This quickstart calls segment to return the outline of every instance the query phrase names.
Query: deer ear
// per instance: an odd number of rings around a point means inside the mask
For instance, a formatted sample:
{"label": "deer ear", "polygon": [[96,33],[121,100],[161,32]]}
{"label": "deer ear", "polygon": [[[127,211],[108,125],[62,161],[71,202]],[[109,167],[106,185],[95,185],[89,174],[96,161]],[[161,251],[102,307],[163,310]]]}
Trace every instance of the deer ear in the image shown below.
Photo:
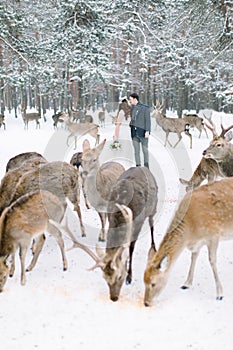
{"label": "deer ear", "polygon": [[90,150],[90,143],[86,138],[83,142],[83,152]]}
{"label": "deer ear", "polygon": [[148,253],[148,261],[152,260],[156,252],[156,249],[154,245],[151,245],[151,246]]}
{"label": "deer ear", "polygon": [[100,153],[101,153],[106,142],[106,139],[104,139],[96,148],[96,150]]}
{"label": "deer ear", "polygon": [[232,140],[233,136],[233,132],[231,131],[229,131],[225,136],[226,141],[228,142]]}
{"label": "deer ear", "polygon": [[159,266],[159,270],[162,272],[165,272],[167,270],[169,262],[169,258],[166,254],[166,256],[164,256],[160,262]]}

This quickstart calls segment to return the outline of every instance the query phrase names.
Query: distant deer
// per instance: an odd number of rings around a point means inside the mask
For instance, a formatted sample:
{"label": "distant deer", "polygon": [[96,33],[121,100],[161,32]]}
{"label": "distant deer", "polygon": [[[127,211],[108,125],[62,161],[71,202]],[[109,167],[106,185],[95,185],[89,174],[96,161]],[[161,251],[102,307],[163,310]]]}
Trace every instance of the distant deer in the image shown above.
{"label": "distant deer", "polygon": [[205,124],[212,131],[213,135],[213,139],[210,143],[209,147],[203,151],[203,157],[194,172],[189,181],[181,178],[179,179],[182,184],[186,185],[186,192],[200,186],[203,181],[206,180],[209,182],[216,180],[219,177],[226,177],[233,176],[233,146],[230,142],[232,138],[232,133],[227,131],[233,128],[233,124],[225,129],[221,123],[221,131],[220,135],[217,134],[215,126],[211,119],[207,118],[212,125]]}
{"label": "distant deer", "polygon": [[206,130],[204,122],[204,119],[195,114],[184,114],[182,118],[186,121],[186,123],[190,125],[190,128],[196,128],[199,132],[199,137],[200,139],[203,130],[204,130],[207,138],[208,138],[207,130]]}
{"label": "distant deer", "polygon": [[167,283],[170,272],[177,259],[185,248],[190,249],[192,253],[191,262],[187,279],[182,288],[187,289],[192,285],[195,266],[198,255],[202,246],[206,245],[208,249],[209,262],[214,276],[216,287],[216,299],[220,301],[223,297],[223,292],[220,280],[218,275],[216,263],[219,240],[233,237],[233,178],[227,178],[222,180],[210,183],[199,187],[192,192],[188,192],[182,200],[164,237],[157,252],[153,247],[149,250],[147,266],[144,275],[145,290],[144,301],[145,306],[151,306],[154,298],[158,296],[165,287]]}
{"label": "distant deer", "polygon": [[[157,104],[152,114],[152,116],[156,118],[156,120],[157,124],[161,127],[166,134],[165,142],[164,147],[168,143],[170,146],[175,148],[182,138],[182,133],[184,132],[190,139],[190,148],[192,148],[192,136],[189,131],[190,127],[190,126],[185,119],[181,118],[172,118],[166,117],[166,115],[162,113],[163,106],[161,105],[157,102]],[[168,139],[169,133],[176,133],[178,137],[178,140],[174,146],[173,147]]]}
{"label": "distant deer", "polygon": [[[99,215],[101,222],[101,230],[99,236],[99,241],[105,241],[105,229],[107,217],[107,211],[108,201],[112,187],[114,186],[117,181],[119,177],[125,170],[123,166],[119,162],[109,161],[104,163],[100,165],[99,158],[102,151],[106,142],[106,138],[104,141],[95,148],[91,149],[88,139],[83,142],[83,150],[81,160],[82,170],[81,175],[83,182],[83,188],[84,196],[87,208],[94,207],[97,211]],[[77,165],[76,157],[73,156],[73,165]]]}
{"label": "distant deer", "polygon": [[101,111],[99,111],[98,116],[98,118],[100,126],[105,127],[105,110]]}
{"label": "distant deer", "polygon": [[19,248],[19,252],[21,264],[21,283],[23,286],[26,282],[25,265],[25,260],[26,254],[32,239],[38,236],[42,236],[43,232],[47,231],[55,237],[61,250],[63,261],[63,265],[67,266],[66,256],[65,255],[63,238],[58,228],[53,226],[49,220],[50,219],[60,222],[64,215],[65,209],[58,198],[50,192],[46,191],[39,191],[25,194],[5,209],[0,218],[0,291],[1,293],[9,275],[13,276],[15,260],[14,258],[16,250]]}
{"label": "distant deer", "polygon": [[6,130],[5,119],[5,118],[4,114],[0,114],[0,129],[3,124],[4,130]]}
{"label": "distant deer", "polygon": [[68,114],[63,113],[63,115],[59,118],[63,120],[64,120],[65,124],[66,124],[67,128],[70,133],[67,138],[67,146],[69,146],[69,144],[68,142],[71,137],[74,137],[75,141],[75,145],[74,149],[76,149],[77,145],[77,138],[83,136],[87,134],[91,135],[96,140],[96,144],[100,143],[99,142],[99,137],[98,130],[99,126],[97,124],[91,123],[73,123],[71,122]]}
{"label": "distant deer", "polygon": [[[67,226],[63,226],[59,225],[58,227],[64,229],[70,236],[74,243],[74,247],[83,248],[95,261],[95,265],[92,270],[98,267],[102,269],[104,278],[108,285],[110,293],[110,299],[115,302],[119,297],[121,288],[125,279],[127,284],[130,284],[132,280],[132,258],[135,245],[142,227],[146,219],[149,218],[149,223],[151,238],[151,245],[154,246],[154,230],[153,219],[157,209],[157,195],[158,189],[154,177],[148,168],[140,167],[132,167],[127,170],[119,177],[117,182],[112,188],[109,200],[108,211],[108,216],[109,226],[107,234],[106,248],[105,253],[97,247],[96,251],[97,255],[86,246],[81,246]],[[129,262],[127,268],[127,261],[129,257]]]}
{"label": "distant deer", "polygon": [[58,112],[53,115],[52,116],[54,129],[57,129],[58,123],[62,123],[61,124],[65,122],[61,119],[60,120],[60,116],[64,115],[63,114],[63,112]]}
{"label": "distant deer", "polygon": [[28,125],[30,121],[35,121],[36,123],[36,128],[40,128],[40,124],[39,119],[41,119],[41,117],[39,113],[35,112],[30,113],[26,113],[26,110],[23,110],[23,114],[22,115],[25,126],[25,129],[28,129]]}

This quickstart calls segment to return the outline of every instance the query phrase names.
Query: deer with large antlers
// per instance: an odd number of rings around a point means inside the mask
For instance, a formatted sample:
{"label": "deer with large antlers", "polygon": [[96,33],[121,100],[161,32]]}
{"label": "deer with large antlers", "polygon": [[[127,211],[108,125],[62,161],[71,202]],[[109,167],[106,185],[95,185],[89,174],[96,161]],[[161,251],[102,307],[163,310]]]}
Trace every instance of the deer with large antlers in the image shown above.
{"label": "deer with large antlers", "polygon": [[96,146],[99,142],[99,136],[98,131],[99,127],[97,124],[93,123],[74,123],[70,121],[70,118],[68,114],[64,113],[62,113],[62,115],[58,118],[64,121],[66,125],[68,130],[70,133],[67,138],[67,146],[69,146],[69,139],[73,136],[75,140],[75,144],[74,149],[76,149],[77,145],[77,138],[88,134],[93,137],[96,141]]}
{"label": "deer with large antlers", "polygon": [[[164,147],[168,143],[170,146],[175,148],[177,145],[182,139],[182,134],[183,132],[189,137],[190,141],[190,148],[192,148],[192,136],[189,131],[190,129],[190,124],[183,118],[170,118],[166,116],[166,115],[162,113],[163,107],[163,105],[162,105],[157,102],[157,103],[152,114],[153,117],[155,117],[157,124],[162,128],[166,135]],[[178,137],[178,141],[176,142],[174,146],[172,146],[172,145],[168,139],[168,137],[170,133],[176,133]]]}
{"label": "deer with large antlers", "polygon": [[233,238],[233,178],[227,178],[222,180],[210,183],[199,187],[192,192],[188,192],[182,200],[166,233],[157,251],[152,247],[149,252],[148,257],[148,263],[144,275],[145,290],[144,301],[145,306],[151,306],[154,298],[158,296],[165,287],[167,283],[170,272],[177,259],[186,247],[192,251],[191,262],[187,279],[182,288],[187,289],[192,285],[195,266],[201,247],[206,245],[208,249],[209,259],[216,285],[216,296],[217,300],[221,300],[223,296],[222,286],[218,275],[216,263],[218,245],[220,240],[229,238]]}
{"label": "deer with large antlers", "polygon": [[[148,217],[151,236],[151,245],[154,246],[154,235],[153,218],[157,209],[157,194],[158,188],[154,177],[148,168],[140,167],[132,167],[125,171],[119,178],[117,182],[113,187],[109,198],[108,213],[109,226],[107,234],[105,254],[98,246],[96,250],[97,255],[87,247],[83,245],[81,246],[67,226],[61,226],[59,223],[59,228],[65,230],[74,242],[74,247],[78,247],[83,249],[94,259],[96,264],[92,269],[101,268],[103,272],[103,276],[108,285],[110,293],[110,298],[113,302],[118,300],[123,283],[126,278],[126,284],[130,284],[132,279],[132,259],[134,248],[143,224]],[[129,258],[128,269],[127,266],[128,257]]]}
{"label": "deer with large antlers", "polygon": [[213,135],[213,139],[210,143],[209,147],[203,151],[203,156],[200,162],[194,172],[190,180],[186,180],[181,178],[179,179],[182,184],[186,185],[186,192],[200,186],[203,181],[206,180],[209,182],[214,181],[219,177],[226,177],[233,176],[233,146],[230,142],[232,138],[232,132],[227,132],[233,128],[233,124],[226,128],[225,129],[221,123],[221,133],[218,135],[216,128],[211,118],[204,117],[211,123],[206,125],[211,131]]}

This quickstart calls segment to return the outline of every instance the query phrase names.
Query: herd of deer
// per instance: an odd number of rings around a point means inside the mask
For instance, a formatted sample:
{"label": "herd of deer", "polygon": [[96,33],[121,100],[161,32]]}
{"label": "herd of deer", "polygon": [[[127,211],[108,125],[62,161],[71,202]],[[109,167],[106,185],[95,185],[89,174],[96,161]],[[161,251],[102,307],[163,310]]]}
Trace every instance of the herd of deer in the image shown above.
{"label": "herd of deer", "polygon": [[[100,164],[99,157],[105,146],[106,140],[99,143],[98,126],[92,123],[86,124],[90,127],[80,132],[91,134],[96,140],[95,148],[91,148],[88,140],[84,140],[82,152],[75,153],[69,163],[62,161],[48,162],[41,154],[34,152],[22,153],[9,160],[0,187],[0,291],[2,291],[9,276],[13,276],[15,267],[15,255],[18,249],[21,265],[21,285],[26,284],[26,272],[33,269],[43,247],[47,233],[54,236],[60,248],[64,271],[68,268],[63,237],[63,233],[67,234],[73,242],[73,248],[83,249],[96,263],[91,269],[100,268],[109,288],[110,299],[117,302],[124,280],[129,285],[132,280],[132,260],[134,249],[144,222],[148,217],[151,239],[151,245],[148,252],[148,259],[144,274],[144,306],[151,306],[154,300],[164,288],[168,280],[169,274],[176,260],[186,247],[191,250],[191,262],[187,279],[182,288],[186,289],[192,285],[196,260],[202,246],[207,245],[210,263],[215,280],[217,300],[223,299],[223,292],[216,265],[216,257],[219,240],[233,237],[233,147],[230,142],[232,138],[231,126],[225,129],[221,124],[222,131],[219,136],[210,117],[206,126],[213,132],[213,139],[207,149],[203,151],[203,156],[190,180],[179,179],[186,184],[187,193],[181,201],[158,249],[156,249],[154,234],[154,217],[157,211],[159,189],[154,176],[149,169],[142,167],[132,167],[126,170],[119,162],[110,161]],[[105,253],[97,244],[95,252],[77,239],[69,227],[66,217],[67,199],[73,204],[74,211],[77,213],[82,237],[86,237],[86,231],[83,223],[80,202],[80,193],[82,189],[87,209],[93,207],[99,214],[101,225],[99,241],[106,241]],[[158,124],[166,131],[166,143],[170,132],[176,132],[180,141],[182,131],[190,137],[189,128],[192,124],[186,117],[178,123],[162,114],[161,106],[157,106],[154,113]],[[64,113],[59,116],[66,124],[70,134],[67,140],[73,135],[76,139],[81,129],[74,131],[73,124],[83,125],[71,122],[69,117]],[[32,243],[33,256],[30,265],[25,268],[25,256]],[[199,131],[206,130],[202,120],[195,125]],[[202,185],[203,180],[208,180],[207,184]],[[219,176],[224,178],[216,181]]]}

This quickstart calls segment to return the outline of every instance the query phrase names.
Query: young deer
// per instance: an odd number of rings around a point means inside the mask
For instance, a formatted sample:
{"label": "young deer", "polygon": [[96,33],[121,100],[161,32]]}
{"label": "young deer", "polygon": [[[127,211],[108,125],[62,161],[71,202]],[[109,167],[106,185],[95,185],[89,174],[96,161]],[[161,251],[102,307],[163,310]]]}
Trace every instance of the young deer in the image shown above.
{"label": "young deer", "polygon": [[88,134],[95,138],[97,145],[99,142],[99,137],[98,130],[99,126],[97,124],[91,123],[74,123],[70,121],[70,118],[68,114],[63,113],[63,115],[59,118],[62,119],[65,123],[66,125],[68,130],[70,133],[67,138],[67,146],[69,146],[68,140],[69,142],[70,137],[74,137],[75,141],[75,148],[73,149],[76,149],[77,143],[77,138],[85,135]]}
{"label": "young deer", "polygon": [[[162,113],[163,106],[159,104],[158,105],[158,101],[152,114],[153,117],[155,117],[157,123],[163,130],[166,134],[165,142],[164,147],[168,143],[170,146],[175,148],[182,138],[182,133],[184,132],[190,139],[190,148],[192,148],[192,136],[189,131],[190,127],[190,126],[185,119],[181,118],[171,118],[165,117],[167,116]],[[176,133],[178,137],[178,140],[174,146],[173,147],[168,139],[169,133]]]}
{"label": "young deer", "polygon": [[[15,260],[14,257],[17,249],[19,248],[19,253],[21,264],[21,284],[25,285],[26,281],[25,268],[25,260],[26,254],[32,239],[38,236],[41,237],[44,231],[47,231],[55,237],[62,253],[63,263],[66,270],[67,263],[64,248],[64,242],[61,234],[57,227],[51,224],[50,219],[60,223],[64,215],[65,209],[58,198],[50,192],[46,191],[39,191],[25,194],[5,209],[0,218],[0,291],[1,293],[9,275],[13,276]],[[11,266],[7,264],[10,262]]]}
{"label": "young deer", "polygon": [[[111,190],[117,181],[119,177],[125,170],[123,166],[120,163],[111,161],[106,162],[100,165],[99,158],[102,151],[106,142],[106,138],[104,141],[95,148],[91,149],[90,144],[88,140],[84,140],[83,145],[83,150],[81,160],[82,170],[81,174],[83,187],[83,192],[87,208],[94,207],[98,213],[101,221],[101,230],[99,236],[99,241],[105,241],[105,229],[107,218],[107,210],[108,202]],[[74,159],[74,155],[72,158]]]}
{"label": "young deer", "polygon": [[217,300],[221,300],[223,296],[222,286],[217,272],[216,261],[216,257],[218,245],[221,239],[233,238],[233,178],[227,178],[220,181],[213,182],[198,188],[192,192],[188,192],[182,200],[166,233],[156,253],[154,247],[151,248],[148,255],[148,263],[144,275],[145,290],[144,301],[145,306],[151,306],[153,300],[165,287],[171,270],[176,260],[186,247],[192,251],[191,263],[187,279],[182,288],[185,289],[192,285],[195,265],[200,250],[202,246],[206,245],[208,249],[209,259],[215,280],[217,296]]}
{"label": "young deer", "polygon": [[221,131],[220,135],[217,134],[216,129],[212,120],[208,118],[208,119],[212,126],[206,124],[207,127],[212,131],[213,135],[213,139],[210,143],[209,147],[203,151],[203,157],[194,172],[191,178],[187,180],[181,178],[179,179],[182,184],[186,185],[186,191],[192,190],[200,185],[205,179],[209,182],[214,181],[219,177],[226,177],[233,176],[233,147],[230,142],[232,138],[232,133],[227,131],[233,128],[233,124],[225,129],[221,123]]}
{"label": "young deer", "polygon": [[[101,268],[103,272],[103,276],[109,286],[110,298],[113,301],[117,301],[124,281],[129,285],[132,280],[132,259],[134,248],[144,222],[148,217],[151,237],[151,246],[154,246],[154,232],[153,219],[157,209],[157,195],[158,189],[154,177],[148,168],[140,167],[132,167],[127,170],[118,178],[117,182],[112,188],[109,200],[108,211],[108,216],[109,226],[106,241],[106,248],[105,253],[98,248],[96,250],[97,256],[86,246],[84,250],[94,259],[96,263],[92,270],[96,268]],[[67,227],[62,227],[70,236],[74,243],[74,247],[78,247],[83,249],[72,234]],[[127,261],[129,257],[129,262],[127,268]]]}
{"label": "young deer", "polygon": [[35,121],[36,123],[36,128],[40,128],[40,124],[39,119],[41,119],[41,118],[40,114],[35,112],[33,113],[26,113],[25,109],[24,111],[23,109],[23,113],[22,115],[25,126],[25,129],[28,129],[28,123],[31,121]]}

